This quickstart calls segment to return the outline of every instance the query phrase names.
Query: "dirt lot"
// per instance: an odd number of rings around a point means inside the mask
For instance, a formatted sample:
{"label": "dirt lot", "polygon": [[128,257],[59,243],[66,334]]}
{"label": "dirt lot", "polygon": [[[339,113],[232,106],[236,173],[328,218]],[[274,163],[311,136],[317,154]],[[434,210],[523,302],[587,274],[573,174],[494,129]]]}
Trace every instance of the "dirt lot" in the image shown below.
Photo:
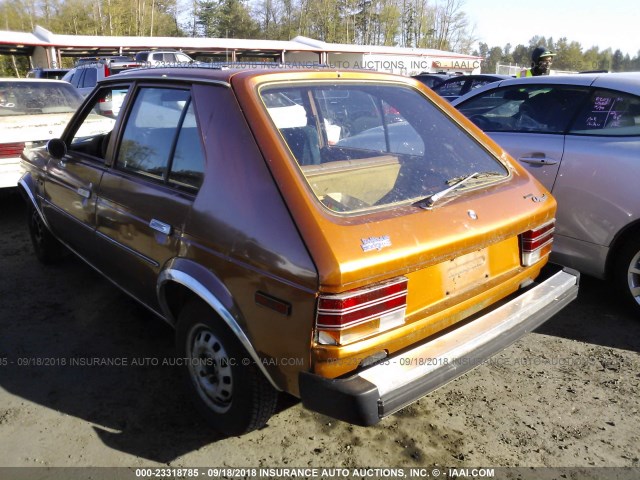
{"label": "dirt lot", "polygon": [[[0,466],[137,466],[370,467],[425,466],[466,467],[535,466],[568,467],[604,466],[639,467],[640,423],[640,321],[621,308],[606,283],[584,277],[579,300],[544,325],[495,358],[372,428],[354,427],[305,410],[294,399],[284,398],[278,412],[264,429],[239,438],[222,438],[203,427],[180,387],[175,368],[150,364],[173,354],[173,331],[83,264],[72,258],[52,267],[41,266],[33,257],[24,220],[25,210],[20,197],[0,198],[0,428]],[[116,367],[60,365],[71,357],[104,357],[149,360],[145,366]]]}

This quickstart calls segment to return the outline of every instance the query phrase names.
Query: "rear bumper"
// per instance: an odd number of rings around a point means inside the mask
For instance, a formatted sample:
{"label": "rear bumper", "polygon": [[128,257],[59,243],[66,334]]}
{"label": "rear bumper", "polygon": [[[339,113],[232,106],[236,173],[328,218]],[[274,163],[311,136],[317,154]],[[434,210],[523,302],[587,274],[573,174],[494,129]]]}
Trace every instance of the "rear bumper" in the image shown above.
{"label": "rear bumper", "polygon": [[577,297],[579,280],[579,272],[549,264],[543,269],[542,273],[534,284],[503,301],[479,313],[460,326],[456,325],[438,336],[345,378],[329,379],[307,372],[300,373],[300,394],[304,406],[311,410],[358,425],[373,425],[382,418],[393,413],[482,363],[549,319]]}

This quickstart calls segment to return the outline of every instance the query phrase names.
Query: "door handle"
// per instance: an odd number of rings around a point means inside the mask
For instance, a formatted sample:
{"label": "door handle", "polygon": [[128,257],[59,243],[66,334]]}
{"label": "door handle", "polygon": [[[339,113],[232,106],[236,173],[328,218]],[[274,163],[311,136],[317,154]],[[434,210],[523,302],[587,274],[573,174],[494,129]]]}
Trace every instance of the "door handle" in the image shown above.
{"label": "door handle", "polygon": [[543,157],[521,157],[517,159],[521,162],[534,165],[555,165],[559,161],[551,158]]}
{"label": "door handle", "polygon": [[170,235],[172,230],[172,229],[171,225],[165,223],[155,219],[152,219],[149,224],[150,228],[151,228],[157,231],[166,235]]}
{"label": "door handle", "polygon": [[88,199],[91,197],[91,191],[90,189],[79,187],[81,188],[77,188],[77,193],[82,197]]}

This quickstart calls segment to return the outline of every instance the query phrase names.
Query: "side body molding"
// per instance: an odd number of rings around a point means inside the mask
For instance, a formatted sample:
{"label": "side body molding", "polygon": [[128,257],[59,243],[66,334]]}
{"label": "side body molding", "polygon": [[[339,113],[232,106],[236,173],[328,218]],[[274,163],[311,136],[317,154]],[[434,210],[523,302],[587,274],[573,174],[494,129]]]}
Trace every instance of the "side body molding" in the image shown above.
{"label": "side body molding", "polygon": [[215,277],[211,271],[196,263],[186,259],[173,259],[159,275],[157,283],[157,293],[160,306],[166,319],[174,326],[177,322],[177,312],[173,312],[167,300],[166,286],[173,282],[182,285],[209,305],[227,325],[242,345],[263,374],[277,391],[283,390],[275,382],[265,368],[259,356],[238,322],[239,313],[233,314],[234,308],[231,294],[220,280]]}

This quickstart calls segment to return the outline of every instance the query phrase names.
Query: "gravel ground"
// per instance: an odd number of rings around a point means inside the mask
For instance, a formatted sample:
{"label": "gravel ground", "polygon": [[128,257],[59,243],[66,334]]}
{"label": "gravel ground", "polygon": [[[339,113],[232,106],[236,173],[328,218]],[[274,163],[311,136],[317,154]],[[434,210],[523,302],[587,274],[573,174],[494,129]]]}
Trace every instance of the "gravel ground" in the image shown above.
{"label": "gravel ground", "polygon": [[[160,363],[174,351],[172,330],[72,256],[55,266],[41,266],[33,256],[25,223],[26,210],[18,195],[0,199],[0,429],[0,466],[33,467],[140,466],[203,467],[421,467],[640,467],[640,356],[640,320],[623,308],[605,282],[583,277],[579,299],[532,334],[526,336],[498,356],[371,428],[355,427],[305,410],[294,398],[284,396],[277,412],[266,427],[241,437],[225,438],[205,429],[181,388],[176,369]],[[93,357],[126,358],[129,366],[98,366],[88,364]],[[69,358],[86,358],[86,365],[68,365]],[[592,468],[586,476],[597,478],[604,471]]]}

